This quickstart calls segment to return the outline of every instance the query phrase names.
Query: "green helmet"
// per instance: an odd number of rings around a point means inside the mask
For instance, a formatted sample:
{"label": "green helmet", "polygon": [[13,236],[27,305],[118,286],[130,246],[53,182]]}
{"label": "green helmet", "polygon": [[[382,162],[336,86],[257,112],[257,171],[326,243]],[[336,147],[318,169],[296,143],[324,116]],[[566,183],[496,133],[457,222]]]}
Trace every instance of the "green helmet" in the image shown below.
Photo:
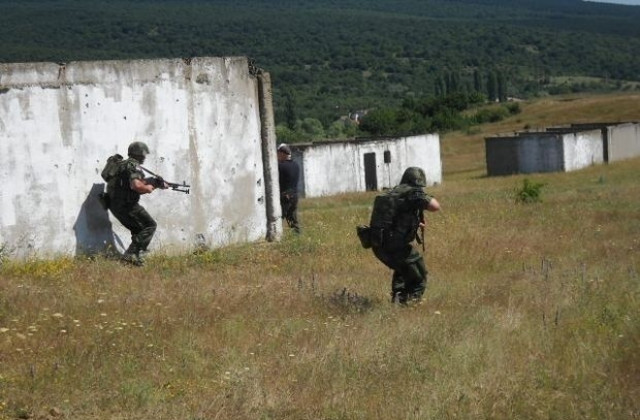
{"label": "green helmet", "polygon": [[131,156],[140,156],[144,157],[150,153],[148,146],[143,142],[137,141],[132,143],[131,143],[128,148],[128,155]]}
{"label": "green helmet", "polygon": [[400,183],[418,187],[426,187],[426,177],[424,172],[422,168],[416,167],[410,167],[405,170]]}

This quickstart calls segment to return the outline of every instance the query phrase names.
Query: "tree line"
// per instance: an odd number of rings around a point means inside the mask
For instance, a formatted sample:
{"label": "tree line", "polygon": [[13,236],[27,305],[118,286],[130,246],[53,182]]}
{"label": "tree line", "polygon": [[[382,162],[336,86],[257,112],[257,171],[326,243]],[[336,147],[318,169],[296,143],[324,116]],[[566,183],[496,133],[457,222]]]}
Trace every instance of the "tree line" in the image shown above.
{"label": "tree line", "polygon": [[357,135],[360,128],[345,123],[345,118],[357,111],[395,108],[400,112],[409,101],[422,102],[453,95],[481,93],[487,102],[504,101],[509,97],[527,98],[546,94],[635,88],[640,80],[640,7],[628,7],[571,0],[313,0],[288,1],[284,0],[110,0],[0,0],[0,62],[96,60],[207,56],[248,56],[272,75],[276,121],[282,132],[291,131],[291,137],[308,137],[309,132],[327,137]]}

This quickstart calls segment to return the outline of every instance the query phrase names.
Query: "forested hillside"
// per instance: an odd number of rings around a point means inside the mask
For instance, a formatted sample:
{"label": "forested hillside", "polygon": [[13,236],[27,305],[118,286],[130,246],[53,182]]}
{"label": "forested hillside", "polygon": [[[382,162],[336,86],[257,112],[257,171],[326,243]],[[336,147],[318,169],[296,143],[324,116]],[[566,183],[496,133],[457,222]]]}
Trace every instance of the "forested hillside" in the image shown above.
{"label": "forested hillside", "polygon": [[277,122],[292,127],[296,121],[312,118],[321,122],[320,130],[328,130],[336,119],[353,111],[385,106],[399,106],[403,103],[457,93],[480,93],[490,100],[575,91],[637,89],[640,78],[640,8],[569,0],[339,0],[135,0],[0,0],[0,62],[51,61],[206,56],[249,56],[272,75]]}

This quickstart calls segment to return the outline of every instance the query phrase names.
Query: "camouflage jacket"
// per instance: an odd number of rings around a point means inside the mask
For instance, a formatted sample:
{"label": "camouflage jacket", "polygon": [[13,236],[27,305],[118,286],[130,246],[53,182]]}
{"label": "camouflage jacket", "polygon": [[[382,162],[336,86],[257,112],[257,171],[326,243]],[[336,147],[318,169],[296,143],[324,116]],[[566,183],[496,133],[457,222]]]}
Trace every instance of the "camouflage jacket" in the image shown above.
{"label": "camouflage jacket", "polygon": [[140,197],[139,193],[131,189],[130,184],[133,179],[144,179],[144,173],[139,162],[135,159],[130,157],[119,164],[120,166],[118,173],[119,174],[107,183],[107,192],[110,198],[112,206],[117,207],[117,206],[130,205],[138,202]]}

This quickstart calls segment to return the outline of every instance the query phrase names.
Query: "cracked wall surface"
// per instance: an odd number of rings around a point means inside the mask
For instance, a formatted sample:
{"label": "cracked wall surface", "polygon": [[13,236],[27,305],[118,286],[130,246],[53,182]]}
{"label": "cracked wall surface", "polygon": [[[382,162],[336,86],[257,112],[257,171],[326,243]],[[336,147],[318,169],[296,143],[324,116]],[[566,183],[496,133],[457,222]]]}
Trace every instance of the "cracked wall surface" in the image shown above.
{"label": "cracked wall surface", "polygon": [[265,170],[264,159],[275,160],[275,152],[265,155],[264,151],[275,150],[275,137],[262,134],[258,77],[249,72],[248,60],[243,57],[205,57],[186,60],[174,59],[57,63],[30,63],[0,64],[0,191],[0,244],[7,255],[19,257],[88,254],[99,252],[110,245],[120,250],[130,242],[129,232],[101,208],[96,198],[104,186],[100,173],[108,157],[115,153],[126,154],[128,144],[134,141],[145,141],[152,151],[144,165],[168,180],[192,185],[189,195],[168,190],[142,196],[141,203],[158,222],[158,229],[150,250],[171,253],[182,252],[198,247],[215,247],[278,236],[266,228],[281,230],[266,213],[267,192],[278,172]]}

